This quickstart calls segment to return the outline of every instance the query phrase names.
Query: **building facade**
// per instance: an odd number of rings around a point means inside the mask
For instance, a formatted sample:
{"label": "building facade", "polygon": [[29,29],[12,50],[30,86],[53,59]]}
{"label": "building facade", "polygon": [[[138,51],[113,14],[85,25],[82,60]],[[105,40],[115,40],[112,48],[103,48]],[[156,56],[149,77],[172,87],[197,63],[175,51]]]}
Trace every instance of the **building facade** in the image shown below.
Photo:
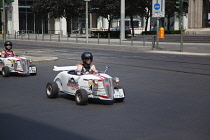
{"label": "building facade", "polygon": [[187,34],[210,34],[210,0],[189,0],[189,7],[188,11],[189,15],[188,20],[188,29],[186,31]]}

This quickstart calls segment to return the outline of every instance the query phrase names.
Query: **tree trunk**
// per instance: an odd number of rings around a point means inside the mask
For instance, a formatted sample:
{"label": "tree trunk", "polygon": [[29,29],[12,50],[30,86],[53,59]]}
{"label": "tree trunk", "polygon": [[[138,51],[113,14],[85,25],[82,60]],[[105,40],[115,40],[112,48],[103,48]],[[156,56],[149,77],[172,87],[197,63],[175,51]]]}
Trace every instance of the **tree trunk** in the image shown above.
{"label": "tree trunk", "polygon": [[150,10],[148,10],[148,11],[145,18],[146,18],[146,24],[145,29],[145,33],[146,35],[148,24],[149,16]]}
{"label": "tree trunk", "polygon": [[72,31],[71,26],[71,18],[73,17],[66,17],[67,27],[67,34],[69,38],[70,36],[70,34],[72,33],[71,29]]}
{"label": "tree trunk", "polygon": [[164,27],[164,18],[160,18],[161,23],[161,27],[165,28]]}
{"label": "tree trunk", "polygon": [[135,33],[134,32],[133,18],[133,16],[130,16],[131,23],[132,31],[132,35],[133,37]]}
{"label": "tree trunk", "polygon": [[71,27],[70,29],[71,25],[71,21],[70,23],[71,19],[67,17],[66,19],[67,25],[67,32],[70,33],[71,31]]}
{"label": "tree trunk", "polygon": [[108,27],[108,32],[110,32],[111,25],[112,19],[111,17],[108,21],[109,22]]}
{"label": "tree trunk", "polygon": [[110,20],[112,19],[108,20],[109,24],[108,28],[108,32],[110,32],[111,24],[112,20]]}
{"label": "tree trunk", "polygon": [[167,21],[168,24],[167,25],[167,30],[170,30],[170,17],[168,17],[167,19],[168,23]]}

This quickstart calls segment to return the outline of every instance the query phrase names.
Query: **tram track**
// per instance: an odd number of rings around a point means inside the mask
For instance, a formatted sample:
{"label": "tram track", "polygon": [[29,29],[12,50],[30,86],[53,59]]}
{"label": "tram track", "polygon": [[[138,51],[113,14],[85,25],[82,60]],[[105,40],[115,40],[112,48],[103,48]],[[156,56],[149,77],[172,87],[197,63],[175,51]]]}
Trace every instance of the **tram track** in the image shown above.
{"label": "tram track", "polygon": [[[169,54],[171,55],[163,54],[153,54],[141,52],[142,53],[136,53],[120,52],[114,51],[114,52],[107,50],[92,50],[94,55],[94,63],[102,63],[106,65],[115,65],[132,68],[142,68],[154,70],[168,71],[173,72],[184,73],[202,75],[210,76],[210,63],[207,61],[208,59],[204,57],[194,56],[187,56],[175,55]],[[81,49],[77,48],[64,48],[54,47],[50,49],[49,55],[53,55],[54,56],[59,57],[59,60],[70,60],[78,62],[78,59],[80,62],[80,58],[75,57],[81,53]],[[43,50],[43,48],[35,46],[36,49],[41,49]],[[48,47],[44,49],[49,49],[49,47]],[[86,51],[88,50],[84,50],[82,51]],[[68,53],[71,52],[73,53]]]}
{"label": "tram track", "polygon": [[[149,67],[148,63],[147,65],[126,64],[126,65],[121,63],[117,63],[113,61],[108,62],[100,61],[96,60],[98,61],[95,61],[95,63],[102,63],[106,65],[115,65],[123,67],[128,67],[132,69],[133,68],[141,68],[153,70],[167,71],[170,72],[183,73],[192,74],[201,75],[210,76],[210,65],[206,64],[193,63],[187,63],[186,61],[184,64],[188,64],[192,65],[193,64],[193,68],[192,66],[181,66],[181,70],[180,68],[169,67],[165,68],[164,66],[162,69],[160,65],[160,67],[150,66],[152,65],[151,63]],[[203,68],[199,66],[209,66],[209,68]],[[69,59],[70,60],[76,61],[79,59],[71,59],[73,58]],[[170,62],[168,61],[160,61],[163,62]],[[181,64],[180,63],[176,62],[177,64]],[[184,63],[182,62],[181,65],[182,64]],[[154,61],[155,62],[158,60]],[[158,62],[160,62],[159,60]]]}

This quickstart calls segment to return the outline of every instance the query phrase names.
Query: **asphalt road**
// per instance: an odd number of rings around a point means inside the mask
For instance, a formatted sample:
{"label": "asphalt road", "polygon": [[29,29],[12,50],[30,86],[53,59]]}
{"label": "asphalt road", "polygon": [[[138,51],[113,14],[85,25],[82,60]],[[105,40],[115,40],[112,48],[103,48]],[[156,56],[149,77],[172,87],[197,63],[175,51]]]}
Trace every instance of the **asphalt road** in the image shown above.
{"label": "asphalt road", "polygon": [[[27,76],[13,75],[7,78],[0,77],[1,84],[0,101],[0,139],[5,140],[12,140],[16,139],[25,140],[44,140],[49,139],[53,140],[57,139],[64,140],[68,139],[77,140],[169,140],[210,140],[210,114],[209,110],[210,104],[210,85],[210,66],[209,57],[201,56],[196,56],[159,54],[139,52],[138,53],[132,52],[74,48],[62,47],[31,46],[30,51],[36,51],[42,55],[49,55],[58,57],[58,61],[40,62],[35,62],[38,68],[38,72],[37,76]],[[80,62],[80,56],[83,51],[91,51],[94,56],[94,62],[98,70],[104,70],[106,66],[111,66],[107,73],[114,77],[120,77],[121,85],[125,89],[126,95],[125,102],[108,105],[97,101],[84,106],[80,106],[76,105],[74,98],[65,94],[59,94],[58,99],[48,99],[45,94],[45,87],[46,83],[53,80],[57,73],[52,70],[54,66],[74,65]],[[29,47],[29,46],[16,46],[22,51]],[[29,50],[27,55],[31,55]]]}

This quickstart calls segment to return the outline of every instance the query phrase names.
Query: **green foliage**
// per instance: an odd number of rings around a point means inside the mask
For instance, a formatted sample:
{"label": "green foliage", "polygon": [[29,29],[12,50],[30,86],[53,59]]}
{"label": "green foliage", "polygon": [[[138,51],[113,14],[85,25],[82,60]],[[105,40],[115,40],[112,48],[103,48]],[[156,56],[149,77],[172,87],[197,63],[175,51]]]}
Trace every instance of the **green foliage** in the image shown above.
{"label": "green foliage", "polygon": [[137,16],[137,15],[141,16],[145,15],[146,11],[147,4],[145,0],[126,0],[125,3],[126,7],[124,8],[126,8],[126,12],[125,12],[127,16],[131,17],[132,16]]}
{"label": "green foliage", "polygon": [[94,12],[99,16],[101,16],[108,19],[109,21],[110,17],[112,19],[121,17],[120,16],[120,0],[93,0],[90,2],[90,6],[96,8],[97,8],[99,9]]}
{"label": "green foliage", "polygon": [[95,10],[95,13],[99,16],[106,18],[108,20],[109,24],[108,30],[110,31],[111,23],[113,19],[118,19],[120,16],[120,0],[93,0],[90,2],[90,6],[98,9],[99,10]]}
{"label": "green foliage", "polygon": [[[64,17],[67,19],[75,18],[81,16],[85,13],[85,1],[83,0],[36,0],[36,2],[30,7],[32,7],[32,11],[38,16],[44,18],[48,18],[48,14],[51,17],[55,18],[59,18]],[[109,27],[108,29],[110,30],[111,23],[113,19],[117,19],[120,18],[120,5],[121,0],[92,0],[89,2],[89,9],[93,9],[95,10],[91,10],[91,12],[108,19],[109,23]],[[146,21],[146,25],[145,29],[147,29],[147,25],[148,21],[151,16],[152,6],[152,0],[125,0],[126,12],[126,16],[129,16],[131,20],[131,26],[132,24],[132,20],[134,16],[138,16],[145,17]],[[178,16],[182,15],[180,13],[180,9],[176,9],[176,1],[178,0],[165,0],[165,16],[168,20],[168,30],[169,28],[170,22],[170,18],[174,16],[174,12],[178,12]],[[183,0],[187,6],[183,11],[187,11],[188,7],[188,0]],[[164,20],[161,21],[164,22]],[[161,24],[164,25],[164,23]]]}
{"label": "green foliage", "polygon": [[188,13],[188,0],[176,0],[175,5],[176,8],[175,9],[176,12],[178,12],[179,16],[186,15],[184,14]]}
{"label": "green foliage", "polygon": [[64,17],[68,19],[75,17],[77,17],[81,15],[80,11],[79,9],[84,7],[84,1],[82,0],[37,0],[31,7],[33,12],[37,15],[43,17],[43,18],[47,18],[49,13],[50,18],[51,17],[58,18]]}
{"label": "green foliage", "polygon": [[0,8],[3,8],[3,5],[1,4],[3,4],[1,0],[0,3]]}
{"label": "green foliage", "polygon": [[[164,33],[167,34],[179,34],[182,32],[179,30],[165,30]],[[155,35],[158,33],[155,31],[145,31],[147,32],[143,31],[142,34],[149,35]]]}
{"label": "green foliage", "polygon": [[[107,38],[109,33],[110,35],[110,37],[113,38],[119,38],[120,36],[120,31],[93,31],[91,33],[93,38],[94,37],[98,37],[98,33],[99,35],[99,37],[102,38]],[[128,37],[129,33],[130,32],[125,32],[125,37]]]}
{"label": "green foliage", "polygon": [[6,0],[7,1],[4,3],[9,4],[15,1],[13,0]]}

